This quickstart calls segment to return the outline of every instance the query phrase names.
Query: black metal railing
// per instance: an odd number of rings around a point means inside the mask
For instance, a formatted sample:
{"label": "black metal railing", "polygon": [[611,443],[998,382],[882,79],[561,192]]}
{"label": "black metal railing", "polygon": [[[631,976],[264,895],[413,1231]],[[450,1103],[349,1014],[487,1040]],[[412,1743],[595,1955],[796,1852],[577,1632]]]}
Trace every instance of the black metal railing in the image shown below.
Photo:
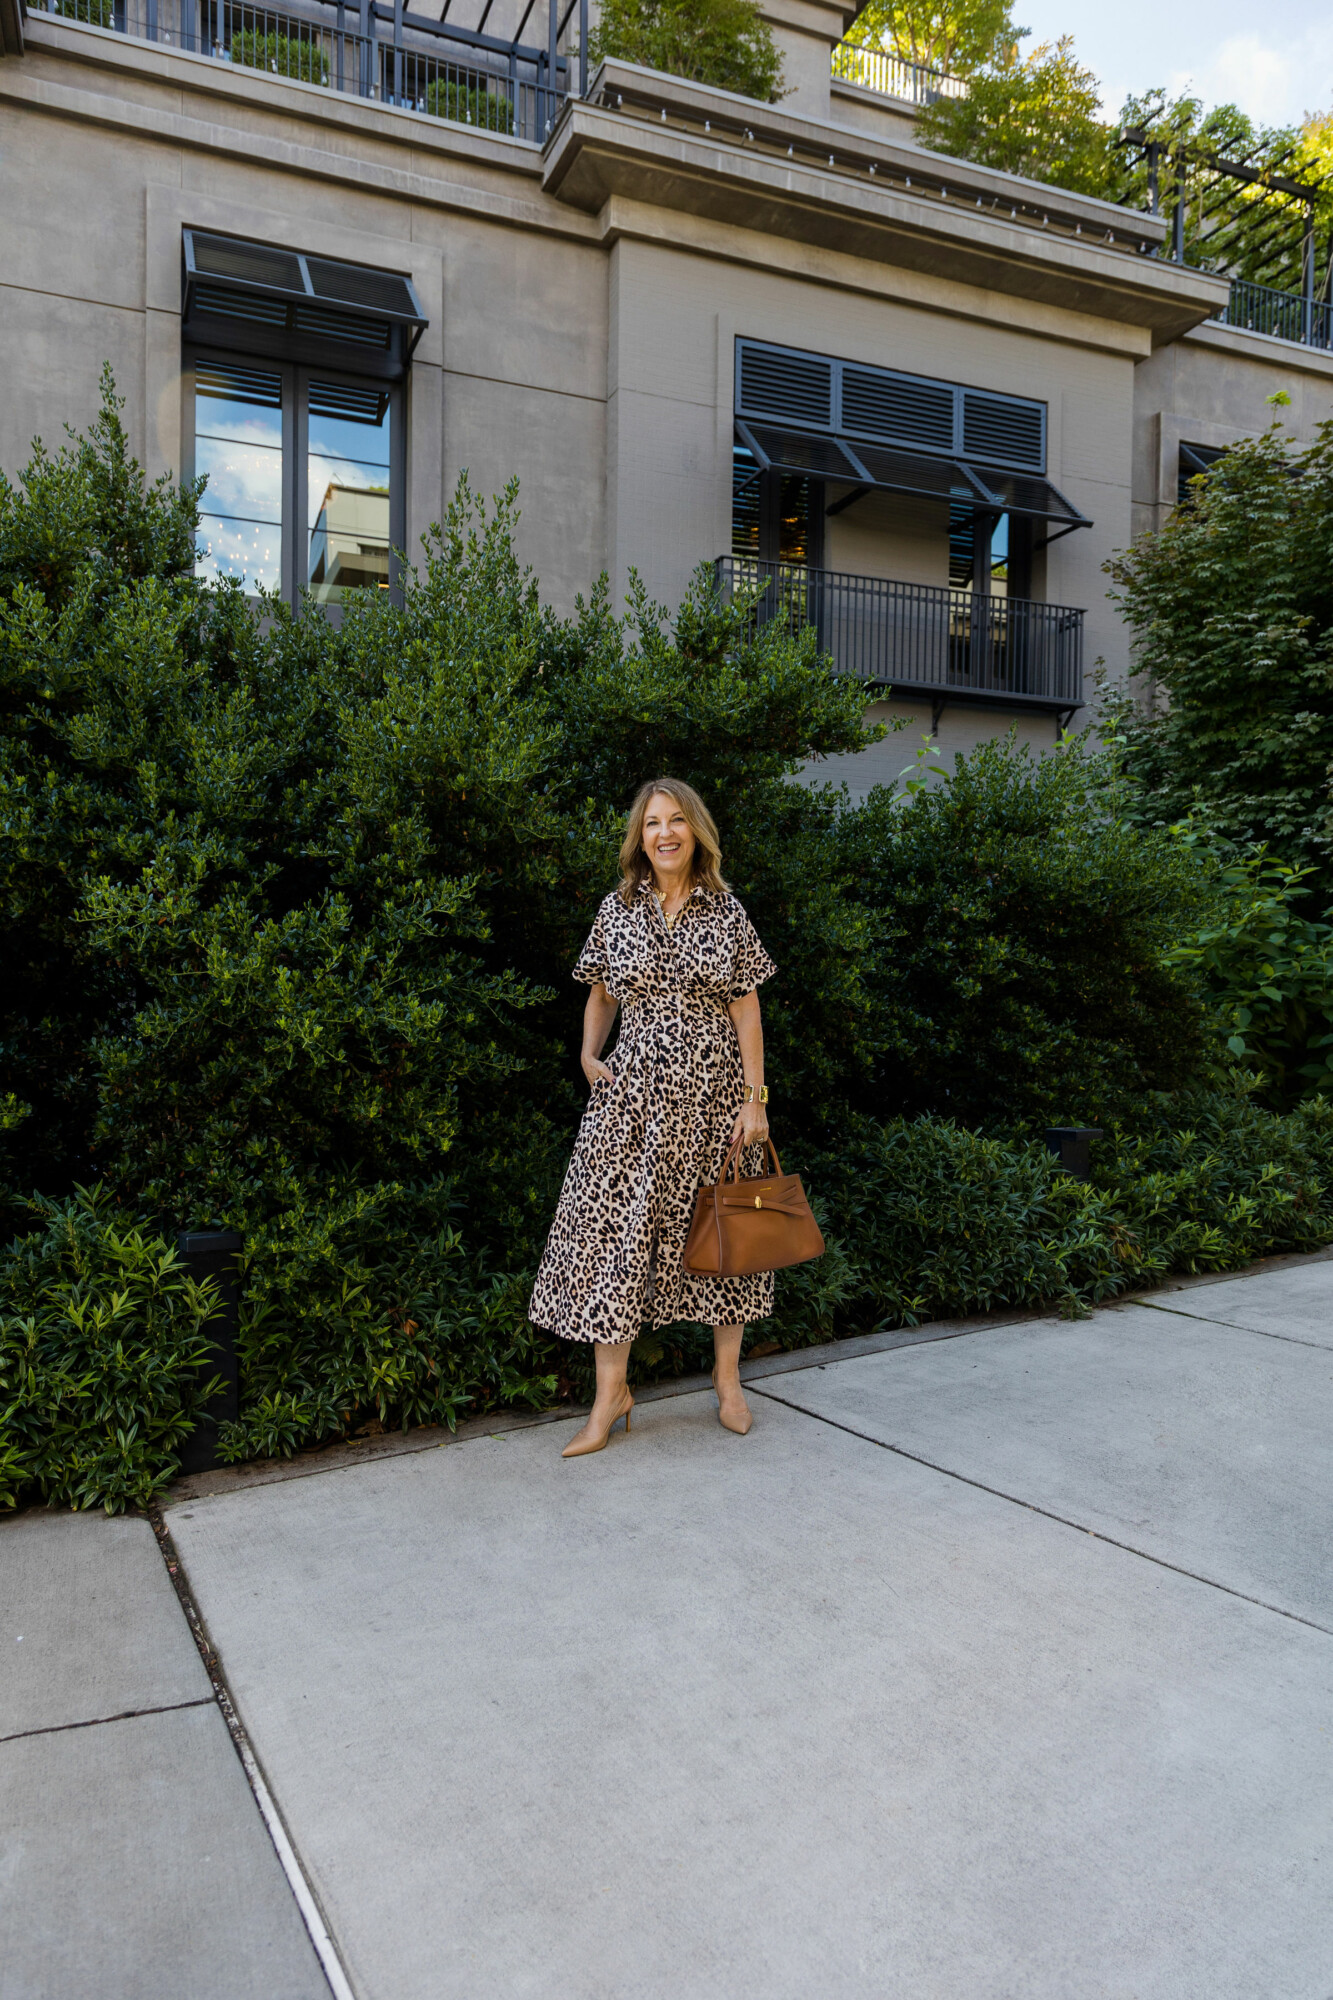
{"label": "black metal railing", "polygon": [[1228,304],[1215,316],[1224,323],[1303,345],[1326,348],[1333,347],[1333,307],[1330,303],[1300,294],[1277,290],[1248,281],[1232,279]]}
{"label": "black metal railing", "polygon": [[[300,0],[292,7],[274,7],[251,0],[40,0],[30,9],[255,70],[540,143],[548,135],[570,90],[570,64],[566,54],[511,45],[419,16],[382,0]],[[581,47],[586,50],[587,0],[579,0]]]}
{"label": "black metal railing", "polygon": [[749,603],[755,622],[783,621],[791,630],[813,625],[821,648],[832,656],[835,671],[869,683],[941,697],[967,698],[1058,711],[1082,705],[1083,611],[1062,606],[735,557],[721,557],[716,562],[717,585],[723,601]]}

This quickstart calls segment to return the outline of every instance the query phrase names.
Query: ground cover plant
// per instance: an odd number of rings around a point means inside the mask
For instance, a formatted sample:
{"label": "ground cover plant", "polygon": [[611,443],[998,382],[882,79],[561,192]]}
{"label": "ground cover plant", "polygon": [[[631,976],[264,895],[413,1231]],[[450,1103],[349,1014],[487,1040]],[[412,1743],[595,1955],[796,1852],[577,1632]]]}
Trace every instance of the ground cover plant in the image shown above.
{"label": "ground cover plant", "polygon": [[[514,554],[515,495],[482,509],[463,484],[398,603],[368,592],[338,626],[273,602],[259,622],[236,589],[193,577],[194,490],[148,485],[130,457],[111,392],[95,429],[0,487],[0,1075],[5,1254],[0,1259],[0,1497],[134,1505],[170,1476],[198,1398],[198,1307],[168,1256],[177,1229],[227,1225],[245,1236],[242,1418],[224,1440],[232,1457],[290,1451],[368,1429],[553,1402],[581,1386],[589,1358],[533,1331],[524,1308],[584,1095],[575,1059],[582,996],[568,972],[615,866],[622,810],[646,771],[672,771],[696,783],[718,813],[728,870],[782,971],[764,994],[775,1131],[821,1203],[830,1255],[782,1281],[777,1319],[753,1337],[790,1343],[1000,1303],[1085,1302],[1178,1268],[1216,1268],[1333,1236],[1333,1158],[1321,1101],[1279,1115],[1256,1105],[1190,942],[1234,918],[1239,890],[1127,789],[1122,753],[1074,743],[1041,760],[1004,741],[855,806],[809,773],[863,739],[865,694],[830,676],[813,639],[718,603],[705,572],[671,618],[639,595],[622,620],[601,591],[563,620],[545,608]],[[1059,1176],[1040,1139],[1045,1123],[1101,1124],[1109,1134],[1088,1187]],[[639,1343],[639,1374],[689,1366],[706,1336],[682,1327]]]}

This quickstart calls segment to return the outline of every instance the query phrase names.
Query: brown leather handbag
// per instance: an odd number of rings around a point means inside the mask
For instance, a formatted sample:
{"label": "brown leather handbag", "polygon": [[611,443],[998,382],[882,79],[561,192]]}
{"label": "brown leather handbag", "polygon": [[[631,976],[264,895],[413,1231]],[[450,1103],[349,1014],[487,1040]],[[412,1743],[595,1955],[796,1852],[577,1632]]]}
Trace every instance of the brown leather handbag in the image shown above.
{"label": "brown leather handbag", "polygon": [[699,1188],[683,1260],[685,1269],[695,1274],[728,1277],[776,1270],[821,1257],[825,1250],[824,1240],[806,1199],[799,1175],[784,1175],[771,1138],[765,1142],[773,1171],[757,1178],[739,1178],[739,1163],[743,1140],[730,1149],[718,1184]]}

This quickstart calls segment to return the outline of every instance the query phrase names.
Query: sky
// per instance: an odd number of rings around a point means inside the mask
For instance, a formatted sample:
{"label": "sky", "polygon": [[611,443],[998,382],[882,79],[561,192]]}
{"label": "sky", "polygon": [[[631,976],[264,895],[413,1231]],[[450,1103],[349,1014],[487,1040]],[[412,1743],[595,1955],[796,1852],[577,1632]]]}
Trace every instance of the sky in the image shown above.
{"label": "sky", "polygon": [[1041,41],[1072,33],[1078,58],[1101,79],[1105,115],[1117,116],[1126,95],[1163,84],[1173,96],[1188,88],[1208,105],[1233,102],[1261,124],[1298,124],[1306,113],[1333,110],[1333,5],[1330,0],[1265,0],[1261,6],[1236,0],[1078,0],[1015,0],[1014,17]]}

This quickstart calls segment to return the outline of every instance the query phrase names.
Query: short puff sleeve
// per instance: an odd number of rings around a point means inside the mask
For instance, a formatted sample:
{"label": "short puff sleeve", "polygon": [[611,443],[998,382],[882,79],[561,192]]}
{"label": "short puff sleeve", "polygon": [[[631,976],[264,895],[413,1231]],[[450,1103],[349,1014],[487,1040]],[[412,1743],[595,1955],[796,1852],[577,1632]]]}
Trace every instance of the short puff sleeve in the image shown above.
{"label": "short puff sleeve", "polygon": [[605,909],[604,904],[599,910],[592,929],[575,965],[572,976],[575,981],[592,986],[600,983],[605,984],[609,977],[609,964],[606,935]]}
{"label": "short puff sleeve", "polygon": [[755,929],[743,907],[737,901],[733,957],[729,998],[733,1001],[743,998],[776,972],[777,967],[762,945]]}

